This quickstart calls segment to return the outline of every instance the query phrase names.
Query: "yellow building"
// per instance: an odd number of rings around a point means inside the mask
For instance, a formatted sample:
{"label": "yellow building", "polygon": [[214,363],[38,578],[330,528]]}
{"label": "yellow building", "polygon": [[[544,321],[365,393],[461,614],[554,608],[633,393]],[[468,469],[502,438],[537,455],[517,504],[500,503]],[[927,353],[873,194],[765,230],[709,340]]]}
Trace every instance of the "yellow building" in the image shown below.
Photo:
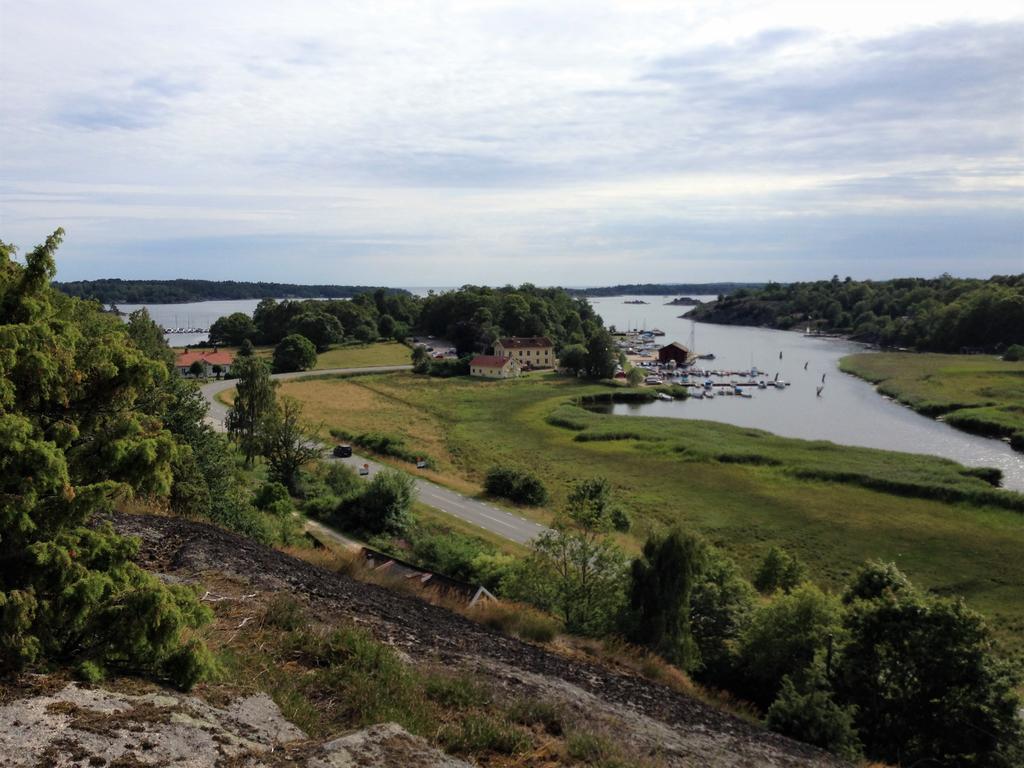
{"label": "yellow building", "polygon": [[555,354],[553,342],[548,338],[543,336],[535,337],[512,337],[500,339],[495,343],[494,350],[496,356],[515,359],[523,369],[553,368],[557,367],[558,362]]}
{"label": "yellow building", "polygon": [[480,355],[473,358],[470,363],[470,375],[491,378],[512,378],[518,376],[520,371],[520,366],[514,358],[509,357]]}

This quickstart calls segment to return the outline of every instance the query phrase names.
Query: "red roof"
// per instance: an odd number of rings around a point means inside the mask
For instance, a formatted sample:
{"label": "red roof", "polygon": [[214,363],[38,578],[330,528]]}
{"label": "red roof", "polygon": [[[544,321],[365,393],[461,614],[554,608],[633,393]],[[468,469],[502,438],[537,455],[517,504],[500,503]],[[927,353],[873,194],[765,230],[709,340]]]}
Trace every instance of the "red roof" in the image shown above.
{"label": "red roof", "polygon": [[512,358],[499,356],[481,355],[473,358],[470,363],[470,367],[499,368],[503,368]]}
{"label": "red roof", "polygon": [[499,343],[506,348],[515,348],[519,349],[553,347],[553,343],[548,337],[542,336],[534,337],[511,337],[500,339]]}
{"label": "red roof", "polygon": [[190,367],[192,363],[197,361],[204,362],[210,365],[229,365],[233,363],[234,357],[232,353],[224,351],[214,351],[190,350],[183,353],[177,357],[175,365],[178,367]]}

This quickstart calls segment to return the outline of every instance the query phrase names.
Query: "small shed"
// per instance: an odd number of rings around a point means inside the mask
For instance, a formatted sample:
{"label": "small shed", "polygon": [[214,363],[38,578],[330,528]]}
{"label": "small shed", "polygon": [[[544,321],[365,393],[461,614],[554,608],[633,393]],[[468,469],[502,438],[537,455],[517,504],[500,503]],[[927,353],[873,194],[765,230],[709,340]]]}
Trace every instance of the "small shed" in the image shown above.
{"label": "small shed", "polygon": [[660,348],[658,352],[659,363],[666,364],[673,360],[678,366],[687,365],[693,361],[693,352],[678,342],[673,342]]}

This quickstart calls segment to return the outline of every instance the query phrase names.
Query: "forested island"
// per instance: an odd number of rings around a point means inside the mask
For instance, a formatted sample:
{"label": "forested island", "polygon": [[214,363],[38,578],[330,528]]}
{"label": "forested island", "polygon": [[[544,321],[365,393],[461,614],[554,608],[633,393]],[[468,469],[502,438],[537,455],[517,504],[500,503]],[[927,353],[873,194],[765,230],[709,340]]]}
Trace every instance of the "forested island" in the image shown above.
{"label": "forested island", "polygon": [[[54,288],[72,297],[97,300],[106,304],[180,303],[219,300],[238,300],[272,298],[350,298],[359,294],[374,291],[375,286],[327,285],[307,285],[267,282],[220,281],[184,279],[162,280],[125,280],[115,278],[53,283]],[[409,293],[401,289],[385,288],[388,293]]]}
{"label": "forested island", "polygon": [[977,279],[963,279],[944,275],[936,279],[904,278],[885,281],[856,281],[849,278],[787,284],[769,283],[761,288],[744,288],[694,309],[688,316],[703,322],[800,330],[847,335],[856,340],[890,346],[940,352],[998,352],[1014,344],[1024,343],[1024,274]]}
{"label": "forested island", "polygon": [[718,296],[729,295],[741,290],[754,290],[762,288],[766,283],[714,282],[716,283],[668,284],[649,283],[645,284],[621,284],[603,287],[573,288],[565,288],[570,295],[588,297],[601,297],[633,295],[638,296],[663,296],[674,294],[714,295]]}

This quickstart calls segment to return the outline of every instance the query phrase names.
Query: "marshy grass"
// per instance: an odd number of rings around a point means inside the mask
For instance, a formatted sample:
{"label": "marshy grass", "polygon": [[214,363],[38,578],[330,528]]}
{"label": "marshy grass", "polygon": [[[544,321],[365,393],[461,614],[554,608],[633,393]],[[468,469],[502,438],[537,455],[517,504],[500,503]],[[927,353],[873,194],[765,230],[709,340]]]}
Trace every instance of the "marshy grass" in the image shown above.
{"label": "marshy grass", "polygon": [[[923,588],[962,596],[990,618],[1001,641],[1011,648],[1024,648],[1024,562],[1016,554],[1024,548],[1024,515],[1015,509],[1021,496],[992,487],[994,475],[938,458],[778,437],[758,430],[705,421],[604,415],[574,405],[581,396],[610,392],[608,388],[552,374],[538,374],[507,381],[442,380],[401,373],[332,380],[287,382],[288,392],[336,428],[365,431],[375,429],[402,436],[410,446],[431,454],[439,463],[431,478],[462,492],[480,494],[485,469],[496,464],[534,467],[551,493],[550,510],[562,508],[573,481],[602,475],[611,481],[619,501],[629,507],[635,525],[630,534],[639,542],[650,532],[681,524],[725,550],[750,577],[770,546],[780,546],[800,557],[821,587],[839,590],[866,559],[895,561]],[[545,523],[550,513],[526,508],[519,513]]]}

